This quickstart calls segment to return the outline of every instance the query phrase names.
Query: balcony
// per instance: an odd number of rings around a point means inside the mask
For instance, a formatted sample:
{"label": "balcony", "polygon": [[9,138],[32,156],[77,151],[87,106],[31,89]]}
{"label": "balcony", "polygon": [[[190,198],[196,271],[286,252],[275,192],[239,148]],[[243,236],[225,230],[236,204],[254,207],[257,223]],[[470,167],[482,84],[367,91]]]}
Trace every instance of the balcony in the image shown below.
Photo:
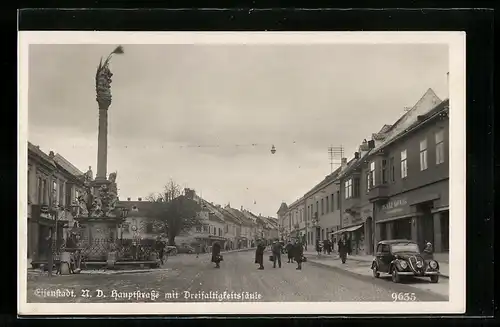
{"label": "balcony", "polygon": [[371,202],[384,201],[388,199],[388,188],[386,184],[380,184],[375,186],[369,191],[368,196],[368,197]]}

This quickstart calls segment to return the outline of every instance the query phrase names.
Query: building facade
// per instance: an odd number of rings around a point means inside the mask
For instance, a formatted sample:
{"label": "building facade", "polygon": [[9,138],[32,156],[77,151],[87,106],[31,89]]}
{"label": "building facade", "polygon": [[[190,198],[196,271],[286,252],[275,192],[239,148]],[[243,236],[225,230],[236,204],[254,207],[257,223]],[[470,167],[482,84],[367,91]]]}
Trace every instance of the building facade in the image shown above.
{"label": "building facade", "polygon": [[387,168],[386,179],[376,181],[382,186],[372,188],[369,193],[371,201],[375,203],[376,229],[377,239],[407,238],[418,242],[422,249],[427,241],[433,243],[435,252],[447,252],[449,248],[449,124],[448,116],[449,108],[448,99],[426,114],[418,116],[418,120],[391,142],[383,147],[380,154],[373,160],[381,173]]}
{"label": "building facade", "polygon": [[447,251],[449,240],[448,206],[448,124],[447,116],[448,108],[448,100],[441,101],[430,89],[416,105],[392,125],[386,125],[377,133],[372,135],[372,140],[363,142],[354,158],[340,176],[342,204],[342,228],[339,232],[344,233],[348,236],[353,254],[373,254],[375,245],[379,240],[400,238],[415,240],[422,248],[427,240],[435,245],[435,252]]}
{"label": "building facade", "polygon": [[32,262],[42,262],[47,260],[49,254],[48,247],[45,241],[51,230],[53,242],[53,253],[57,253],[64,244],[71,229],[75,224],[74,219],[76,212],[78,195],[83,194],[83,181],[80,177],[84,174],[62,156],[51,151],[48,155],[28,141],[28,165],[27,169],[28,191],[27,195],[28,217],[28,259]]}

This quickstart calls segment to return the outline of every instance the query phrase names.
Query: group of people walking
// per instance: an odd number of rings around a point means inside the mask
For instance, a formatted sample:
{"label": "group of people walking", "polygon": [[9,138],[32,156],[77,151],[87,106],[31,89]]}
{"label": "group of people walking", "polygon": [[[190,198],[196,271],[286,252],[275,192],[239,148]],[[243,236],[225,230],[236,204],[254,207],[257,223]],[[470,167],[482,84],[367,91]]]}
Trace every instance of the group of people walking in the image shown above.
{"label": "group of people walking", "polygon": [[[273,269],[277,266],[281,269],[282,263],[281,257],[286,251],[288,258],[287,263],[297,262],[297,270],[302,270],[302,262],[304,262],[304,257],[303,252],[304,246],[300,239],[292,240],[285,246],[276,238],[271,245],[271,254],[270,259],[273,263]],[[265,243],[261,241],[257,246],[255,259],[255,263],[259,265],[258,269],[263,271],[264,267],[263,263],[264,252],[266,248]]]}

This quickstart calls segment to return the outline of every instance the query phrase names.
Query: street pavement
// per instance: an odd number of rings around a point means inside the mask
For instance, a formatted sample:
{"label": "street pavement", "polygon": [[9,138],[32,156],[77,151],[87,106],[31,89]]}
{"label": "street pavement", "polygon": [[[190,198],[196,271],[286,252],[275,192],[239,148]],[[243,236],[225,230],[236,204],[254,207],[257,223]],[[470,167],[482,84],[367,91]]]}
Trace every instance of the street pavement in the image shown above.
{"label": "street pavement", "polygon": [[33,303],[90,302],[202,302],[221,301],[220,296],[226,292],[224,301],[277,301],[281,302],[336,301],[344,302],[353,301],[393,301],[394,294],[411,294],[412,299],[418,301],[447,301],[448,297],[404,284],[395,284],[385,279],[368,278],[345,270],[328,267],[308,262],[304,263],[302,271],[296,270],[296,264],[286,263],[286,255],[282,257],[282,268],[273,269],[272,264],[268,259],[270,253],[266,252],[264,256],[265,270],[258,270],[254,260],[254,251],[226,253],[220,269],[216,269],[210,261],[210,255],[204,254],[198,258],[194,255],[181,255],[170,257],[165,265],[157,270],[138,273],[128,273],[111,275],[99,274],[85,274],[48,277],[44,275],[28,274],[27,301]]}

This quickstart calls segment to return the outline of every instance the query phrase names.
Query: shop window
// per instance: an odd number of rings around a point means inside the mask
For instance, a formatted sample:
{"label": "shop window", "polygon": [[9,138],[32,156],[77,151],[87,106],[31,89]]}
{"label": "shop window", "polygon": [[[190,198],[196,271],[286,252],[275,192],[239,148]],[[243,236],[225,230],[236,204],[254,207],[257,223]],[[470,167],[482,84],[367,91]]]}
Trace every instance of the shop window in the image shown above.
{"label": "shop window", "polygon": [[443,163],[444,163],[445,160],[444,155],[445,155],[444,150],[444,131],[442,130],[435,134],[436,152],[436,163],[437,165]]}
{"label": "shop window", "polygon": [[407,151],[406,149],[402,151],[401,152],[401,178],[406,178],[407,176]]}
{"label": "shop window", "polygon": [[427,139],[425,139],[420,142],[420,167],[421,171],[426,170],[428,166],[427,165]]}

